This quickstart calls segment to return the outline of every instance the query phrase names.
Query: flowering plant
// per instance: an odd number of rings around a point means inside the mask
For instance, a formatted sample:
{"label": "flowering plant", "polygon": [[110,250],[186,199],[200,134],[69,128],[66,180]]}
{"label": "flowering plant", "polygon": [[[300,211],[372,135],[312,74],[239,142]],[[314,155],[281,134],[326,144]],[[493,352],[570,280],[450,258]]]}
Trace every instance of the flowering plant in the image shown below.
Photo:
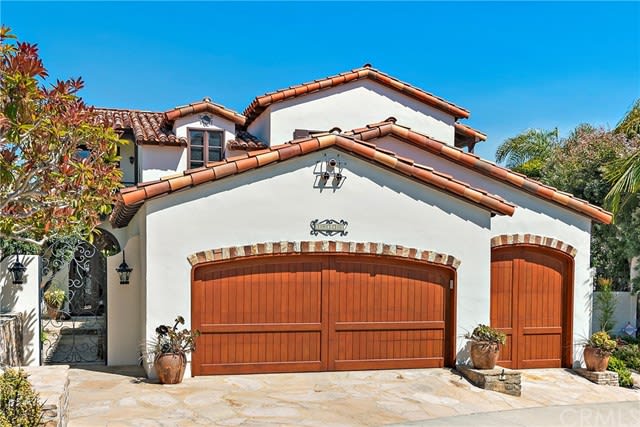
{"label": "flowering plant", "polygon": [[165,325],[159,325],[156,329],[156,339],[154,344],[154,348],[156,355],[169,353],[178,354],[186,354],[195,350],[195,340],[201,333],[197,330],[191,331],[187,329],[178,330],[178,324],[182,325],[186,322],[182,316],[177,316],[174,324],[172,327]]}

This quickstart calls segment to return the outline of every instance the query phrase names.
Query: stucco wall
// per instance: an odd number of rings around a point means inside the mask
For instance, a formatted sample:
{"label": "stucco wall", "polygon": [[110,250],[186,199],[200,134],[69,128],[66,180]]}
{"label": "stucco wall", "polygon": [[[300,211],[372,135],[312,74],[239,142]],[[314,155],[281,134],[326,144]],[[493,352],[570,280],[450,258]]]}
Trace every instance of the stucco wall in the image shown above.
{"label": "stucco wall", "polygon": [[8,269],[15,259],[13,256],[6,258],[0,262],[0,313],[13,313],[18,314],[21,322],[23,348],[22,353],[24,366],[38,366],[40,362],[40,327],[39,283],[40,277],[40,260],[38,256],[29,255],[24,257],[20,256],[20,261],[26,266],[25,283],[21,285],[14,285]]}
{"label": "stucco wall", "polygon": [[[126,183],[135,183],[135,154],[136,147],[135,142],[129,139],[126,139],[127,143],[120,146],[120,168],[123,174],[122,181]],[[129,160],[132,158],[134,159],[133,163]]]}
{"label": "stucco wall", "polygon": [[[612,328],[612,333],[616,335],[624,335],[623,329],[629,321],[633,327],[636,327],[636,322],[637,300],[638,296],[630,292],[613,292],[616,303],[614,318],[614,324]],[[593,311],[592,332],[600,330],[600,312],[597,303],[599,292],[594,292],[593,297]]]}
{"label": "stucco wall", "polygon": [[386,137],[376,141],[376,145],[412,159],[421,164],[427,165],[441,172],[453,175],[458,179],[502,197],[518,206],[513,217],[495,216],[491,222],[491,236],[497,236],[503,234],[523,234],[527,233],[556,238],[576,248],[577,252],[574,261],[574,302],[573,327],[574,359],[581,360],[583,347],[579,344],[590,334],[591,322],[591,314],[592,280],[590,268],[590,239],[591,221],[586,217],[501,182],[401,141],[392,137]]}
{"label": "stucco wall", "polygon": [[187,151],[186,147],[161,146],[147,145],[140,145],[139,152],[140,181],[144,182],[156,180],[169,175],[185,170],[187,166]]}
{"label": "stucco wall", "polygon": [[139,246],[140,240],[139,236],[131,236],[124,247],[127,264],[133,269],[130,276],[130,284],[121,286],[116,269],[122,261],[122,252],[107,258],[107,293],[108,297],[107,312],[107,364],[112,365],[134,365],[139,363],[141,347],[143,343],[138,326],[140,322],[140,289],[142,270],[138,255],[140,250]]}
{"label": "stucco wall", "polygon": [[[177,314],[184,315],[190,327],[190,266],[186,259],[188,255],[202,250],[261,242],[311,240],[309,222],[314,219],[343,219],[349,222],[347,240],[383,242],[436,251],[454,256],[463,261],[457,271],[458,285],[458,326],[456,335],[460,336],[479,322],[487,320],[489,315],[489,268],[490,214],[485,210],[335,150],[321,152],[164,197],[147,203],[146,246],[147,255],[146,280],[146,336],[151,337],[157,324],[171,322]],[[343,174],[346,178],[339,190],[314,188],[316,164],[327,153],[327,157],[339,156],[346,164]],[[465,346],[463,339],[458,339],[458,350]]]}
{"label": "stucco wall", "polygon": [[339,127],[344,131],[381,121],[392,115],[402,124],[422,133],[429,135],[438,140],[453,145],[455,136],[454,117],[371,80],[359,80],[311,94],[272,104],[258,119],[249,126],[249,130],[275,146],[291,140],[295,129],[328,130],[334,127]]}

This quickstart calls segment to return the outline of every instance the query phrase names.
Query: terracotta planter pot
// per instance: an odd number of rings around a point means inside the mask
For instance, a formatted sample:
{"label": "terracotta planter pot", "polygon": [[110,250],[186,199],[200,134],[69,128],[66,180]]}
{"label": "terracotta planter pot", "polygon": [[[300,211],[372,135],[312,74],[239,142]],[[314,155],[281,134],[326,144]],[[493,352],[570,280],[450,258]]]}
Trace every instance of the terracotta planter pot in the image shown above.
{"label": "terracotta planter pot", "polygon": [[584,357],[586,366],[588,371],[605,372],[607,369],[610,355],[602,352],[602,351],[596,348],[588,346],[584,348]]}
{"label": "terracotta planter pot", "polygon": [[499,355],[500,345],[497,343],[474,341],[471,342],[471,358],[473,365],[476,369],[493,369],[495,366]]}
{"label": "terracotta planter pot", "polygon": [[155,359],[154,366],[156,373],[161,384],[178,384],[182,382],[186,366],[186,357],[184,354],[166,353],[158,355]]}
{"label": "terracotta planter pot", "polygon": [[57,319],[59,313],[59,309],[55,307],[52,307],[47,305],[46,309],[48,317],[53,320]]}

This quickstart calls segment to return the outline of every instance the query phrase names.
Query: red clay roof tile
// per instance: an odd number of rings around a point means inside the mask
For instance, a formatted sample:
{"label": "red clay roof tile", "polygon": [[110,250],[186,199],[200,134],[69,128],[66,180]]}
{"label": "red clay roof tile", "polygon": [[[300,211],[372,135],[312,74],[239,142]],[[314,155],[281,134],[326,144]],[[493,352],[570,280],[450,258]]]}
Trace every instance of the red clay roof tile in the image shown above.
{"label": "red clay roof tile", "polygon": [[289,98],[306,95],[326,88],[338,86],[355,80],[367,78],[393,89],[458,118],[469,118],[469,111],[441,98],[388,75],[367,64],[358,69],[295,86],[295,89],[287,88],[268,93],[254,99],[244,112],[247,126],[266,109],[269,105]]}
{"label": "red clay roof tile", "polygon": [[456,122],[454,126],[455,127],[455,131],[462,134],[477,139],[475,140],[486,141],[487,139],[487,135],[465,124],[460,123]]}
{"label": "red clay roof tile", "polygon": [[[255,156],[242,156],[209,165],[206,169],[199,168],[195,170],[186,171],[180,176],[143,184],[120,192],[110,219],[115,228],[126,226],[145,200],[165,195],[175,191],[213,181],[234,174],[254,169],[277,161],[281,161],[333,146],[361,157],[405,176],[411,177],[431,186],[436,187],[450,194],[476,204],[495,213],[509,215],[513,214],[515,207],[501,198],[439,173],[428,167],[413,164],[413,160],[398,157],[387,151],[378,150],[374,144],[363,142],[351,136],[331,134],[324,134],[273,147]],[[205,175],[206,171],[212,172]]]}
{"label": "red clay roof tile", "polygon": [[204,100],[183,106],[176,107],[164,113],[165,117],[168,122],[172,122],[181,117],[193,114],[204,113],[208,113],[213,114],[231,121],[240,126],[244,125],[246,120],[244,116],[219,104],[213,102],[208,98],[202,99]]}
{"label": "red clay roof tile", "polygon": [[[206,112],[220,116],[233,122],[239,127],[245,124],[244,116],[218,104],[207,101],[202,101],[163,112],[156,112],[125,109],[99,108],[94,109],[97,119],[103,123],[117,130],[130,130],[133,134],[136,143],[146,145],[187,146],[187,140],[183,137],[178,138],[174,133],[172,123],[176,119],[186,115]],[[235,139],[228,142],[230,149],[239,150],[249,150],[265,148],[266,144],[246,131],[238,130]]]}
{"label": "red clay roof tile", "polygon": [[357,129],[344,134],[363,140],[377,139],[371,136],[370,130],[374,128],[380,128],[380,136],[390,135],[415,145],[439,156],[521,189],[543,199],[551,201],[589,217],[594,220],[607,224],[611,223],[612,219],[611,213],[599,207],[577,198],[570,194],[562,192],[554,188],[483,159],[474,154],[465,152],[442,142],[438,141],[399,125],[387,121],[369,125],[365,128]]}

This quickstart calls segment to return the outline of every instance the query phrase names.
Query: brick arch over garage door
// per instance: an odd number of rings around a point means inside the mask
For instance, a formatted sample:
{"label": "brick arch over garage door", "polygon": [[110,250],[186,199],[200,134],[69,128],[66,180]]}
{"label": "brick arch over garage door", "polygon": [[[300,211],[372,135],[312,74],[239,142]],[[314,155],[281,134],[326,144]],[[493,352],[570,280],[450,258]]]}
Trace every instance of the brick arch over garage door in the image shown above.
{"label": "brick arch over garage door", "polygon": [[571,367],[572,361],[573,276],[575,248],[563,242],[547,237],[525,234],[496,236],[492,240],[491,289],[491,325],[507,333],[507,343],[502,349],[498,363],[502,366],[517,369],[526,368]]}
{"label": "brick arch over garage door", "polygon": [[192,266],[192,326],[203,332],[192,358],[192,375],[216,374],[438,367],[454,364],[455,350],[455,270],[460,262],[451,256],[394,245],[367,243],[318,241],[314,242],[276,242],[200,252],[189,257]]}

